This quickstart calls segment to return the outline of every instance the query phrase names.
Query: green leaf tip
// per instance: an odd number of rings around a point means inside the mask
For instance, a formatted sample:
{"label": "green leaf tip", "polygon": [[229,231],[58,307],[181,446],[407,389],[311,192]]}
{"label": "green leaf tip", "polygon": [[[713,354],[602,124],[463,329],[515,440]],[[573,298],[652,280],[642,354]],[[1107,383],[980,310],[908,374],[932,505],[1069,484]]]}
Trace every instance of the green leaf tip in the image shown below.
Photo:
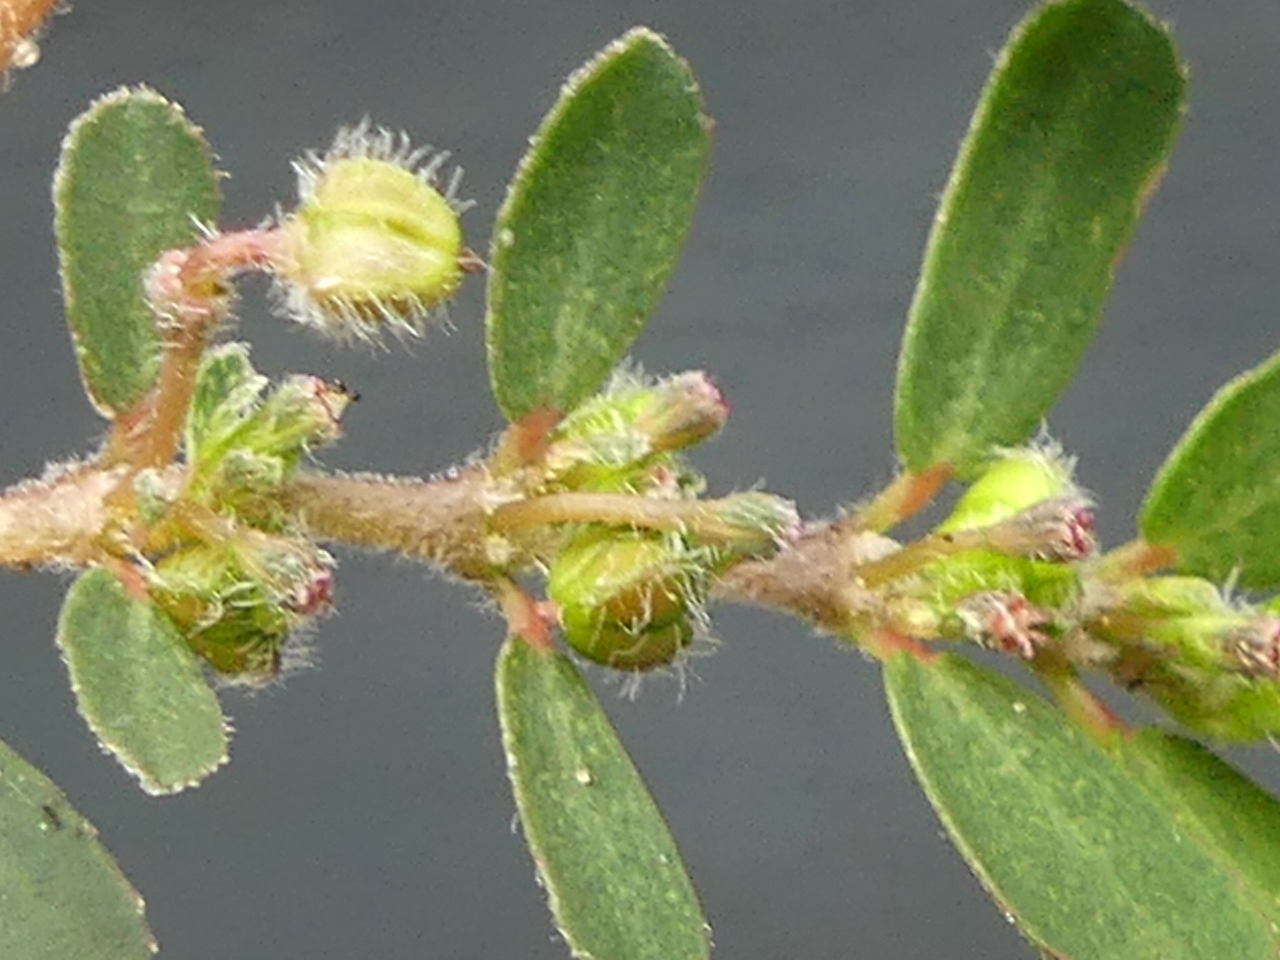
{"label": "green leaf tip", "polygon": [[1039,7],[1016,28],[996,63],[963,142],[931,230],[902,345],[895,399],[895,431],[899,457],[912,472],[949,462],[961,476],[970,475],[997,448],[1017,445],[1033,434],[1071,377],[1097,326],[1117,262],[1162,171],[1183,115],[1186,75],[1165,28],[1122,0],[1066,0]]}
{"label": "green leaf tip", "polygon": [[200,130],[186,118],[181,108],[147,87],[121,88],[98,99],[74,121],[63,143],[53,187],[57,239],[66,312],[85,389],[96,409],[109,419],[130,407],[150,389],[158,370],[160,349],[155,319],[144,297],[143,275],[164,250],[188,246],[199,238],[200,226],[215,223],[219,208],[218,178],[210,149]]}
{"label": "green leaf tip", "polygon": [[521,162],[496,219],[490,257],[486,335],[490,379],[499,408],[512,421],[542,407],[567,412],[602,385],[646,323],[672,271],[692,222],[695,199],[707,162],[710,124],[692,71],[656,33],[640,27],[613,42],[569,78]]}
{"label": "green leaf tip", "polygon": [[928,665],[903,655],[885,665],[885,680],[894,722],[916,775],[954,843],[989,893],[1038,949],[1050,956],[1084,960],[1196,960],[1275,956],[1280,944],[1275,918],[1274,858],[1264,852],[1251,859],[1243,843],[1225,840],[1225,831],[1236,828],[1230,809],[1244,797],[1250,802],[1238,815],[1251,820],[1243,838],[1252,839],[1280,828],[1275,801],[1267,803],[1204,759],[1159,755],[1144,734],[1120,738],[1113,749],[1102,748],[1041,697],[996,674],[955,656],[944,654]]}
{"label": "green leaf tip", "polygon": [[1272,589],[1280,585],[1280,542],[1275,535],[1280,526],[1280,438],[1275,431],[1280,419],[1280,353],[1234,379],[1220,389],[1190,425],[1159,470],[1139,512],[1139,532],[1150,543],[1176,549],[1178,570],[1222,581],[1233,576],[1241,586],[1252,589]]}
{"label": "green leaf tip", "polygon": [[505,643],[497,665],[496,686],[504,749],[521,823],[557,924],[575,957],[615,960],[706,960],[710,955],[709,930],[676,847],[658,809],[586,681],[566,655],[536,649],[517,637]]}
{"label": "green leaf tip", "polygon": [[73,808],[54,782],[0,741],[0,956],[11,960],[147,960],[159,949],[144,919],[144,903],[100,841],[95,827]]}
{"label": "green leaf tip", "polygon": [[198,783],[227,761],[228,729],[216,697],[205,678],[196,655],[189,649],[173,623],[149,602],[133,598],[110,572],[99,568],[82,574],[68,592],[59,621],[57,640],[68,668],[79,709],[103,747],[137,778],[145,791],[152,794],[175,793]]}

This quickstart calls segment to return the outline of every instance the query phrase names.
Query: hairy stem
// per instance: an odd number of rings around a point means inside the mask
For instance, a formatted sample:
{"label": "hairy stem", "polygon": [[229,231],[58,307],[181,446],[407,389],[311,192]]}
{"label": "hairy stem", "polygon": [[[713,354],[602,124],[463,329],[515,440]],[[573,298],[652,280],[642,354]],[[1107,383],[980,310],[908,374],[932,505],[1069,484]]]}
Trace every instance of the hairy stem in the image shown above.
{"label": "hairy stem", "polygon": [[662,500],[623,494],[570,492],[542,496],[511,503],[497,509],[491,518],[490,529],[503,532],[560,523],[598,523],[686,533],[710,544],[731,543],[743,538],[743,528],[725,523],[717,511],[717,501],[677,500]]}
{"label": "hairy stem", "polygon": [[453,573],[473,580],[489,579],[496,564],[489,552],[488,516],[501,497],[493,491],[487,469],[478,465],[441,479],[427,480],[392,478],[369,474],[354,475],[302,473],[289,483],[281,495],[282,505],[318,538],[376,550],[387,550],[448,568]]}
{"label": "hairy stem", "polygon": [[84,565],[101,557],[100,539],[113,519],[106,503],[126,475],[124,470],[105,471],[85,468],[72,471],[48,481],[27,481],[0,493],[0,564],[20,567],[43,564]]}
{"label": "hairy stem", "polygon": [[137,468],[160,467],[172,463],[178,452],[200,362],[211,337],[228,315],[232,299],[227,283],[239,273],[268,266],[281,256],[279,231],[257,229],[214,235],[190,249],[169,251],[161,256],[148,275],[146,283],[148,299],[157,317],[163,353],[156,385],[136,407],[118,419],[105,454],[105,463],[128,462]]}
{"label": "hairy stem", "polygon": [[954,470],[947,464],[938,464],[919,473],[903,472],[887,487],[868,503],[856,509],[844,523],[848,525],[878,533],[889,529],[913,516],[929,504],[952,477]]}
{"label": "hairy stem", "polygon": [[786,547],[771,559],[742,562],[725,572],[716,586],[716,595],[721,599],[781,610],[791,613],[832,634],[846,636],[854,635],[864,620],[873,618],[879,604],[877,598],[862,586],[855,575],[858,566],[894,554],[899,548],[895,542],[870,531],[851,533],[838,523],[812,527],[796,542]]}

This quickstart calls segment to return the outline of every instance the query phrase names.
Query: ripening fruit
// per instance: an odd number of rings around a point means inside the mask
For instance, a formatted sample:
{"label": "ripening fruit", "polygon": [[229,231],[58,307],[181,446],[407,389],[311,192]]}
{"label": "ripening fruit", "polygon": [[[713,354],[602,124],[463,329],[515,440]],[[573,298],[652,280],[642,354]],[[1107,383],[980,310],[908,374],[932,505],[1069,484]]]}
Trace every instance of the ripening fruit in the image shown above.
{"label": "ripening fruit", "polygon": [[179,628],[191,649],[228,682],[256,685],[268,683],[280,673],[285,649],[292,634],[314,618],[331,610],[332,588],[332,560],[323,551],[288,540],[255,536],[227,550],[199,544],[185,547],[160,559],[152,569],[148,585],[152,598]]}
{"label": "ripening fruit", "polygon": [[576,536],[560,553],[551,566],[547,595],[559,606],[561,630],[568,644],[589,660],[621,670],[644,671],[670,664],[694,641],[696,621],[707,578],[698,563],[699,553],[689,550],[679,538],[650,532],[593,527]]}
{"label": "ripening fruit", "polygon": [[1022,449],[1009,452],[992,463],[961,496],[951,515],[938,529],[943,532],[987,526],[1004,520],[1037,503],[1061,496],[1073,489],[1070,464],[1052,451],[1047,453],[1034,449]]}
{"label": "ripening fruit", "polygon": [[438,154],[420,167],[426,151],[410,149],[405,138],[364,125],[340,133],[325,157],[311,155],[295,165],[299,178],[300,205],[280,223],[281,253],[273,265],[288,315],[339,339],[378,339],[384,331],[417,336],[427,315],[454,294],[461,281],[462,236],[459,215],[465,205],[455,201],[456,175],[442,191],[436,179],[446,154]]}

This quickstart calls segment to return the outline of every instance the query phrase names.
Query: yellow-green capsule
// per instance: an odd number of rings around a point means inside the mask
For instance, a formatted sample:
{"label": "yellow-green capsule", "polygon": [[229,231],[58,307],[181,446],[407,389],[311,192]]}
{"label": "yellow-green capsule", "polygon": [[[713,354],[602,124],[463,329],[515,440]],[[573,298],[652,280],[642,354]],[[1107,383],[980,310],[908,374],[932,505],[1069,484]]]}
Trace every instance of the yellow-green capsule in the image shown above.
{"label": "yellow-green capsule", "polygon": [[548,582],[548,596],[558,605],[562,632],[568,644],[589,660],[621,670],[643,671],[670,664],[695,639],[694,614],[705,592],[706,575],[694,555],[677,538],[641,531],[608,528],[586,530],[567,545],[552,564]]}
{"label": "yellow-green capsule", "polygon": [[1067,495],[1075,491],[1071,476],[1071,463],[1053,449],[1025,448],[1006,452],[991,464],[959,499],[951,515],[937,528],[940,533],[987,526],[1005,520],[1038,503]]}
{"label": "yellow-green capsule", "polygon": [[436,182],[440,157],[418,170],[422,152],[409,150],[403,139],[365,126],[341,133],[326,157],[310,156],[297,165],[302,203],[280,223],[281,253],[274,265],[288,313],[301,322],[341,338],[377,339],[384,330],[417,335],[428,313],[451,297],[461,283],[463,242],[459,214],[463,206],[453,199],[454,181],[442,191]]}

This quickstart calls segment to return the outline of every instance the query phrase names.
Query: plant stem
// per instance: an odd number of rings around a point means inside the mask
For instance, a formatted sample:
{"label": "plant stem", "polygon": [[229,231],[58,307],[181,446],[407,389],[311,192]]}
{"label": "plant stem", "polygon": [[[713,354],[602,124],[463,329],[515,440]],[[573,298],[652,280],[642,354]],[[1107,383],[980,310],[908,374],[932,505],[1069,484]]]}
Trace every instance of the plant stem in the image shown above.
{"label": "plant stem", "polygon": [[100,558],[99,540],[113,518],[107,504],[111,495],[126,478],[126,471],[119,469],[107,471],[80,467],[48,481],[26,481],[0,493],[0,564],[18,567],[43,564],[85,565]]}
{"label": "plant stem", "polygon": [[318,538],[376,550],[388,550],[447,568],[449,572],[473,580],[489,580],[498,561],[489,551],[494,545],[486,525],[489,515],[503,496],[493,489],[487,470],[480,464],[442,478],[431,480],[393,478],[370,474],[357,475],[301,473],[287,485],[280,497],[283,506]]}
{"label": "plant stem", "polygon": [[1140,539],[1135,539],[1108,552],[1097,561],[1093,573],[1098,579],[1116,582],[1136,579],[1175,565],[1177,561],[1176,551],[1172,548],[1150,544]]}
{"label": "plant stem", "polygon": [[870,589],[910,574],[931,562],[958,553],[993,546],[984,527],[947,533],[930,535],[908,545],[888,556],[860,566],[853,572],[861,584]]}
{"label": "plant stem", "polygon": [[953,475],[954,471],[948,464],[940,464],[928,468],[920,473],[904,472],[869,502],[852,513],[845,523],[858,528],[879,533],[889,529],[913,516],[930,503]]}
{"label": "plant stem", "polygon": [[853,534],[838,523],[814,526],[772,558],[737,564],[723,574],[714,591],[721,599],[787,611],[830,633],[840,636],[853,636],[866,619],[872,618],[878,607],[878,599],[860,584],[854,574],[859,565],[881,558],[898,550],[896,542],[869,531]]}
{"label": "plant stem", "polygon": [[547,495],[511,503],[496,509],[490,521],[490,528],[500,533],[560,523],[598,523],[686,533],[710,544],[731,543],[743,538],[743,528],[725,523],[717,512],[718,501],[662,500],[623,494],[569,492]]}
{"label": "plant stem", "polygon": [[146,279],[148,299],[157,318],[163,353],[156,385],[138,405],[118,419],[104,455],[106,464],[125,461],[140,469],[171,464],[178,452],[199,366],[210,338],[231,310],[231,294],[227,284],[237,273],[268,266],[281,256],[279,231],[255,229],[211,236],[190,249],[169,251],[161,256]]}

